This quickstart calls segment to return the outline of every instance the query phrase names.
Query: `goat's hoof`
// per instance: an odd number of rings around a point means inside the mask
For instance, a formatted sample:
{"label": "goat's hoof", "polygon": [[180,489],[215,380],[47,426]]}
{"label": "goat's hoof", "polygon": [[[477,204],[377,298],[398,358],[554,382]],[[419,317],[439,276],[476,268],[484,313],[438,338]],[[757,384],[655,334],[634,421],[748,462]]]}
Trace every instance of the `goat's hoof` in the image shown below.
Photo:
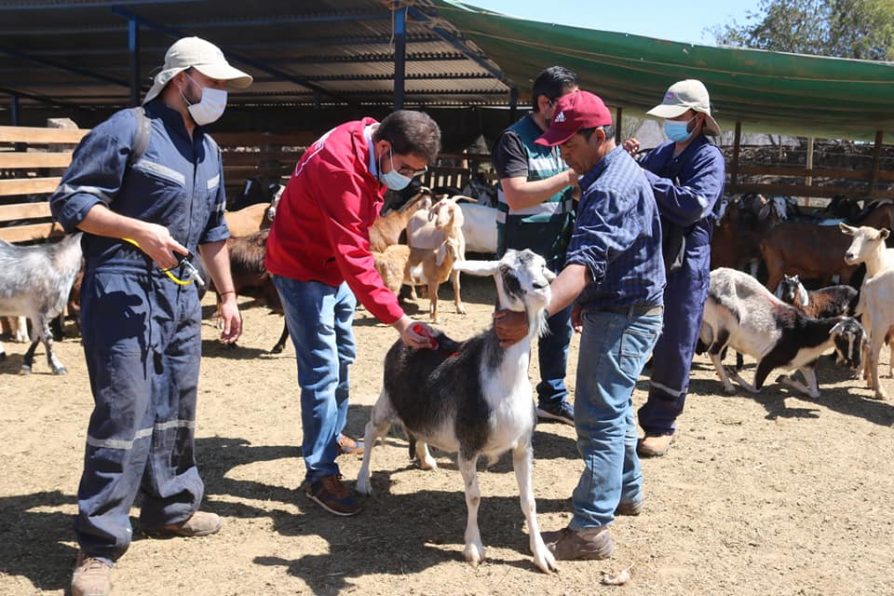
{"label": "goat's hoof", "polygon": [[779,375],[775,380],[775,382],[780,383],[784,383],[787,379],[788,381],[788,376],[786,375]]}
{"label": "goat's hoof", "polygon": [[467,314],[467,312],[464,306],[462,306],[457,308],[457,313],[463,315]]}
{"label": "goat's hoof", "polygon": [[875,398],[879,400],[886,401],[887,401],[888,397],[886,392],[880,391],[876,391],[875,394]]}
{"label": "goat's hoof", "polygon": [[279,346],[277,345],[272,348],[269,353],[272,354],[279,354],[283,352],[284,350],[284,346]]}
{"label": "goat's hoof", "polygon": [[66,368],[64,367],[61,367],[53,369],[53,374],[56,375],[66,375],[68,372]]}
{"label": "goat's hoof", "polygon": [[464,559],[472,565],[477,567],[480,563],[484,561],[485,555],[485,550],[482,543],[470,543],[465,546],[464,553]]}
{"label": "goat's hoof", "polygon": [[355,491],[359,494],[365,496],[372,496],[372,491],[371,486],[368,478],[364,479],[358,478],[358,479],[355,485]]}
{"label": "goat's hoof", "polygon": [[732,394],[736,393],[736,391],[735,387],[731,386],[725,386],[723,391],[727,394]]}
{"label": "goat's hoof", "polygon": [[427,458],[428,459],[419,460],[418,464],[421,470],[438,470],[438,465],[435,459],[431,457]]}
{"label": "goat's hoof", "polygon": [[540,548],[541,552],[534,552],[534,564],[543,572],[549,574],[558,570],[554,556],[545,545]]}
{"label": "goat's hoof", "polygon": [[26,365],[23,365],[20,370],[18,374],[25,376],[30,375],[32,371],[31,367]]}

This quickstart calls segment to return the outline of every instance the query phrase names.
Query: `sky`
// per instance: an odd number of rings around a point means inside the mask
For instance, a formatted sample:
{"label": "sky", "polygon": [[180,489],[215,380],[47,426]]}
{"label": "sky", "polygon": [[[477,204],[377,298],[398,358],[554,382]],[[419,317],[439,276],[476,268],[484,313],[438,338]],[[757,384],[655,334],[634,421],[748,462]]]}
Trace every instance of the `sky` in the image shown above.
{"label": "sky", "polygon": [[727,24],[734,20],[744,25],[748,11],[756,12],[759,6],[759,0],[685,0],[681,2],[664,0],[462,0],[468,4],[525,19],[603,30],[630,33],[674,41],[710,45],[714,45],[713,37],[704,30],[717,25]]}

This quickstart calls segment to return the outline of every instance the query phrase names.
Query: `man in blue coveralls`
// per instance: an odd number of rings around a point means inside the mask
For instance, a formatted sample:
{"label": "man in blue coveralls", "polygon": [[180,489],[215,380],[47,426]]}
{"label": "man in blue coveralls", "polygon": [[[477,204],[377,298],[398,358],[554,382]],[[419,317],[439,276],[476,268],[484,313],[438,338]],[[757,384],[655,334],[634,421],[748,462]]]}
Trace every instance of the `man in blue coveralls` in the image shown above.
{"label": "man in blue coveralls", "polygon": [[[649,152],[640,162],[652,187],[662,217],[663,249],[668,278],[664,296],[664,329],[654,349],[648,400],[638,411],[639,423],[646,433],[637,448],[642,457],[664,456],[673,441],[676,419],[682,411],[688,389],[691,365],[709,285],[710,267],[710,244],[724,186],[725,164],[722,152],[706,137],[720,135],[719,126],[712,116],[708,91],[700,81],[690,79],[674,83],[667,91],[661,104],[647,113],[665,119],[664,128],[668,141]],[[636,139],[629,139],[623,146],[632,154],[640,148]]]}
{"label": "man in blue coveralls", "polygon": [[[560,157],[558,148],[539,145],[535,142],[548,128],[554,113],[557,100],[564,95],[577,90],[577,75],[562,66],[553,66],[542,71],[534,80],[532,92],[532,111],[502,133],[493,147],[493,164],[499,178],[498,201],[498,256],[502,256],[508,249],[530,249],[544,257],[553,273],[561,271],[565,263],[566,251],[574,224],[573,190],[577,185],[578,176]],[[556,312],[548,319],[549,333],[539,339],[538,352],[541,381],[537,386],[537,413],[540,418],[554,420],[573,425],[573,408],[567,399],[568,393],[565,383],[568,351],[572,335],[571,311],[569,307]]]}
{"label": "man in blue coveralls", "polygon": [[89,422],[83,472],[78,491],[79,512],[75,524],[80,550],[72,579],[73,596],[107,594],[111,588],[111,566],[128,549],[132,533],[128,512],[138,493],[142,493],[141,526],[147,535],[195,537],[217,533],[222,523],[218,515],[198,511],[204,488],[196,466],[194,447],[196,396],[201,346],[201,309],[195,285],[181,283],[190,277],[190,265],[184,262],[198,249],[221,297],[222,340],[233,343],[241,333],[241,318],[236,304],[225,241],[229,234],[223,215],[225,202],[223,172],[218,147],[202,128],[220,118],[226,105],[226,87],[245,88],[253,81],[249,75],[230,66],[217,46],[198,38],[183,38],[171,46],[141,110],[120,110],[84,138],[50,203],[53,215],[69,233],[82,229],[85,267],[81,296],[83,343],[95,406]]}

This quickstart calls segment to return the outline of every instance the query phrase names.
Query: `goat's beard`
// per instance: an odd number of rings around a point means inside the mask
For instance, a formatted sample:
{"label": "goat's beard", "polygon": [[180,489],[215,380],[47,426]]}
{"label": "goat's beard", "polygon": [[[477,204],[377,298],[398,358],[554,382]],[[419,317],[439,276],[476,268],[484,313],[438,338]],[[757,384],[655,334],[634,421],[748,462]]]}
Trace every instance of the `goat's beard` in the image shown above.
{"label": "goat's beard", "polygon": [[[538,337],[545,337],[551,333],[546,315],[545,308],[539,308],[534,313],[528,312],[529,324],[529,328],[532,327],[536,329]],[[530,321],[532,317],[536,317],[537,321],[533,321],[534,325],[530,325]]]}

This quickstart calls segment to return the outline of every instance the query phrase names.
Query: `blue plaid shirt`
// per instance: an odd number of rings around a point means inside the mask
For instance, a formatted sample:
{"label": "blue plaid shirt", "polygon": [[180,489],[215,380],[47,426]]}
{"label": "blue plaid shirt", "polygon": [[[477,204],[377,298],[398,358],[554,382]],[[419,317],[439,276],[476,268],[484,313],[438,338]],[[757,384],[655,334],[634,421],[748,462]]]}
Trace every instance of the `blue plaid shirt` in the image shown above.
{"label": "blue plaid shirt", "polygon": [[580,179],[582,194],[577,215],[577,220],[569,248],[567,262],[587,266],[591,280],[576,301],[585,308],[595,309],[636,305],[662,305],[666,277],[662,256],[661,228],[658,210],[650,184],[640,166],[619,146],[610,152]]}

